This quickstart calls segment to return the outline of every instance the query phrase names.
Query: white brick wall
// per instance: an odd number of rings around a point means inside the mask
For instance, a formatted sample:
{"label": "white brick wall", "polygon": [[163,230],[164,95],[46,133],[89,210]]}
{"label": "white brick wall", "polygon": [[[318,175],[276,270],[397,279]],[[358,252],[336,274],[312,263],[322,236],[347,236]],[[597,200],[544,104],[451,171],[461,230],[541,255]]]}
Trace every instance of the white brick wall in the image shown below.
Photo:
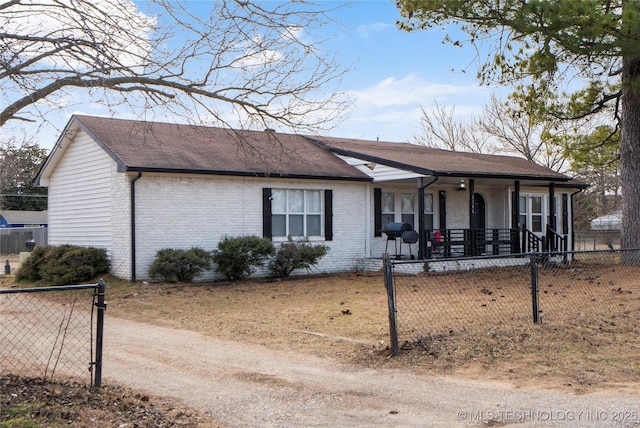
{"label": "white brick wall", "polygon": [[[361,183],[350,183],[337,181],[297,180],[203,176],[189,176],[145,174],[136,183],[136,191],[137,279],[148,278],[147,271],[158,250],[165,248],[175,248],[188,249],[192,247],[214,250],[221,239],[226,236],[262,235],[262,187],[297,189],[333,189],[333,217],[334,241],[320,241],[331,248],[318,265],[319,271],[334,272],[354,269],[356,259],[365,255],[365,224],[361,217],[365,209],[365,185]],[[211,272],[199,279],[213,278],[215,274]]]}
{"label": "white brick wall", "polygon": [[116,277],[131,279],[131,228],[130,205],[130,182],[137,175],[133,174],[125,174],[117,172],[115,162],[111,170],[111,200],[112,222],[111,224],[113,236],[111,250],[111,271]]}

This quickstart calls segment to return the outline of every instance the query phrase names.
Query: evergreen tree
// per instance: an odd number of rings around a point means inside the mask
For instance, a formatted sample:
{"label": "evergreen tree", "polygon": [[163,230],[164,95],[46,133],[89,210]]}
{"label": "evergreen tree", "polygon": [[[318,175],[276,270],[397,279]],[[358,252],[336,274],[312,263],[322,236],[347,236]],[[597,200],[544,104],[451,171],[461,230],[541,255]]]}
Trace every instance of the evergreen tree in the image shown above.
{"label": "evergreen tree", "polygon": [[[588,120],[596,115],[611,114],[611,121],[620,132],[620,174],[623,198],[622,248],[640,248],[640,2],[617,0],[558,0],[554,1],[536,0],[463,0],[398,0],[397,4],[404,19],[399,25],[403,29],[413,31],[453,23],[459,24],[463,32],[469,35],[468,42],[486,52],[486,46],[492,47],[478,72],[479,79],[486,84],[496,83],[512,85],[518,92],[521,105],[531,115],[549,115],[555,118],[570,120]],[[452,33],[446,39],[457,45],[465,44]],[[631,253],[625,261],[632,262],[639,259]]]}
{"label": "evergreen tree", "polygon": [[46,150],[35,144],[24,144],[20,147],[10,144],[6,147],[0,147],[0,208],[7,210],[16,210],[39,211],[47,209],[47,189],[34,186],[34,180],[47,156]]}

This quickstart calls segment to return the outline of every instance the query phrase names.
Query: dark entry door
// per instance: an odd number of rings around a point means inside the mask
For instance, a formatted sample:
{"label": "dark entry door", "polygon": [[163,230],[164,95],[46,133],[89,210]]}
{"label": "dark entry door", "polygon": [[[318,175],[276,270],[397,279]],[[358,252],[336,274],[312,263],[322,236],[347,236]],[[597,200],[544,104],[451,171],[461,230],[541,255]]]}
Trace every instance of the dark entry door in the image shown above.
{"label": "dark entry door", "polygon": [[474,193],[474,210],[475,220],[473,224],[476,229],[486,229],[486,208],[485,201],[482,195],[478,193]]}
{"label": "dark entry door", "polygon": [[474,193],[474,206],[473,213],[474,217],[473,226],[472,234],[475,234],[475,242],[474,255],[479,255],[484,253],[486,248],[485,242],[486,238],[485,234],[486,224],[486,206],[484,197],[478,193]]}

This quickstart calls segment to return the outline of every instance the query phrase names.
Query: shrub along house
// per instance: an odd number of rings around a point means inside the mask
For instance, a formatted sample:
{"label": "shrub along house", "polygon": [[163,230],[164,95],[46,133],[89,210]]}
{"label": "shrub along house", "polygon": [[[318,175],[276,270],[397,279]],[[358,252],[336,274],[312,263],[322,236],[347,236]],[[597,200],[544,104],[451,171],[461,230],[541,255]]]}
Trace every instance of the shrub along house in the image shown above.
{"label": "shrub along house", "polygon": [[[521,251],[572,248],[572,195],[583,187],[566,176],[516,157],[451,152],[404,143],[393,143],[285,134],[269,131],[237,131],[219,128],[133,121],[74,115],[64,129],[37,178],[39,185],[49,187],[49,241],[51,245],[71,244],[106,248],[111,260],[113,275],[132,280],[146,278],[148,267],[159,249],[198,247],[213,251],[224,236],[258,235],[270,238],[275,243],[304,238],[330,247],[317,268],[327,272],[354,270],[361,259],[380,258],[385,251],[402,253],[409,249],[420,258],[462,255],[517,253]],[[398,237],[389,250],[389,238],[395,229],[418,230],[416,244],[406,244]],[[211,272],[201,279],[215,276]]]}

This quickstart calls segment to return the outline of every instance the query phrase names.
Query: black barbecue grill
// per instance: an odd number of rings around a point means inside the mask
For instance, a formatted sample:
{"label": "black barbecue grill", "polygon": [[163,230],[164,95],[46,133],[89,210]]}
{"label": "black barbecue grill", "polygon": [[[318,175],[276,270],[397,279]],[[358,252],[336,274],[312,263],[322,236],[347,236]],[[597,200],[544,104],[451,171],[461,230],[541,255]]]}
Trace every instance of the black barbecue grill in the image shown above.
{"label": "black barbecue grill", "polygon": [[[417,242],[419,234],[414,231],[412,225],[409,223],[403,222],[401,223],[388,223],[382,226],[382,232],[387,236],[387,240],[385,248],[385,253],[388,253],[388,245],[389,241],[394,241],[395,258],[401,258],[402,242],[409,244],[409,251],[412,259],[411,249],[411,245]],[[400,253],[398,250],[398,243],[400,247]]]}

